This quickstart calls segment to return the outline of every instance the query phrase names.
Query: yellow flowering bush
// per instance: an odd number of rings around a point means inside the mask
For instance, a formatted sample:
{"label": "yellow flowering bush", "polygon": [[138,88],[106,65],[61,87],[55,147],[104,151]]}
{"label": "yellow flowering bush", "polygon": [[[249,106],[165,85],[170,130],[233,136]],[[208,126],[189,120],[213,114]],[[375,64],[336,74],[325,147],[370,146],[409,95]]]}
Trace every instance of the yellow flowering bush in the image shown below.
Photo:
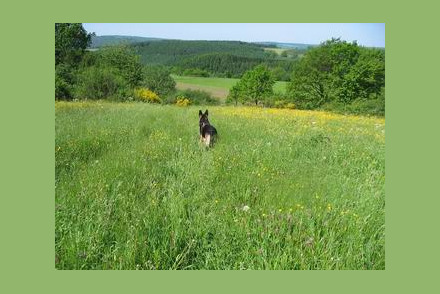
{"label": "yellow flowering bush", "polygon": [[275,101],[273,106],[276,108],[280,108],[295,109],[295,104],[293,103],[289,103],[283,100],[277,100],[279,101]]}
{"label": "yellow flowering bush", "polygon": [[191,103],[191,101],[187,98],[183,96],[178,96],[176,100],[176,105],[179,106],[185,107],[190,105]]}
{"label": "yellow flowering bush", "polygon": [[139,88],[134,90],[134,95],[136,99],[144,102],[155,103],[161,103],[161,100],[157,94],[150,90],[146,88]]}
{"label": "yellow flowering bush", "polygon": [[273,106],[276,108],[284,108],[285,103],[286,105],[285,101],[281,100],[278,100],[274,102]]}

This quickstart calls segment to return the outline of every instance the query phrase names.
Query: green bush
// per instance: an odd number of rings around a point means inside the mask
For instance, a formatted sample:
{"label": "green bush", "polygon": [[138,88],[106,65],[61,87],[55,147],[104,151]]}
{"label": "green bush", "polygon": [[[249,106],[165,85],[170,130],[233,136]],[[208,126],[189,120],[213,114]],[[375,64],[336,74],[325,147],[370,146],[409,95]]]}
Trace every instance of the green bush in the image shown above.
{"label": "green bush", "polygon": [[183,71],[183,75],[185,76],[202,77],[209,77],[210,75],[208,71],[200,69],[196,68],[192,68],[190,69],[186,69]]}
{"label": "green bush", "polygon": [[356,100],[347,107],[349,112],[355,114],[362,114],[377,115],[381,116],[385,115],[385,109],[384,105],[380,99],[369,100],[367,99],[360,99]]}
{"label": "green bush", "polygon": [[271,71],[273,78],[277,81],[289,81],[290,79],[290,72],[289,72],[284,68],[280,66],[278,66],[276,67],[271,69]]}
{"label": "green bush", "polygon": [[118,75],[122,76],[122,77],[131,88],[134,88],[141,85],[143,78],[142,64],[140,63],[139,58],[131,48],[126,46],[113,46],[100,49],[97,53],[96,64],[101,67],[113,68],[118,71]]}
{"label": "green bush", "polygon": [[282,108],[289,109],[294,109],[296,108],[295,104],[286,99],[282,99],[282,97],[278,97],[277,96],[278,100],[272,99],[266,99],[264,102],[264,107],[277,108],[284,109]]}
{"label": "green bush", "polygon": [[269,99],[270,101],[274,94],[273,87],[275,81],[271,73],[265,65],[259,65],[252,69],[253,70],[246,71],[242,78],[230,89],[230,94],[227,101],[239,101],[245,104],[253,104],[258,105],[258,103],[263,102],[263,105]]}
{"label": "green bush", "polygon": [[[380,101],[374,98],[380,94],[381,88],[385,86],[385,51],[358,46],[356,42],[349,43],[336,38],[323,43],[319,46],[306,52],[304,57],[300,59],[293,72],[291,80],[287,87],[287,91],[299,109],[333,108],[340,109],[351,109],[358,112],[363,109],[377,113]],[[367,104],[366,100],[374,100]]]}
{"label": "green bush", "polygon": [[380,116],[385,116],[385,90],[383,87],[379,93],[380,94],[371,94],[368,99],[363,98],[359,98],[348,104],[340,101],[333,101],[325,104],[320,108],[323,110],[349,114],[362,114]]}
{"label": "green bush", "polygon": [[274,102],[273,107],[278,108],[283,108],[287,105],[287,101],[283,100],[278,100]]}
{"label": "green bush", "polygon": [[73,68],[66,64],[60,64],[56,66],[55,73],[55,99],[65,99],[69,100],[73,98],[73,91],[74,77],[75,77]]}
{"label": "green bush", "polygon": [[60,63],[56,65],[55,86],[55,95],[57,99],[98,99],[125,100],[133,96],[133,90],[142,85],[144,74],[142,70],[142,66],[139,61],[139,58],[129,47],[119,46],[112,47],[102,48],[96,52],[86,52],[83,56],[82,60],[77,64]]}
{"label": "green bush", "polygon": [[75,88],[75,97],[79,99],[104,99],[123,100],[127,99],[131,92],[130,87],[118,71],[113,68],[92,66],[81,71],[78,75],[78,82]]}
{"label": "green bush", "polygon": [[149,67],[144,67],[143,72],[144,78],[142,83],[144,87],[149,89],[156,93],[162,97],[166,96],[175,91],[176,82],[174,80],[170,75],[170,72],[165,67],[157,66],[147,66]]}
{"label": "green bush", "polygon": [[294,103],[293,102],[291,97],[284,93],[273,93],[273,94],[264,98],[263,103],[264,107],[279,108],[289,108],[291,109],[296,108]]}
{"label": "green bush", "polygon": [[72,86],[65,81],[65,80],[60,77],[56,76],[55,81],[55,95],[56,99],[71,99],[72,97]]}

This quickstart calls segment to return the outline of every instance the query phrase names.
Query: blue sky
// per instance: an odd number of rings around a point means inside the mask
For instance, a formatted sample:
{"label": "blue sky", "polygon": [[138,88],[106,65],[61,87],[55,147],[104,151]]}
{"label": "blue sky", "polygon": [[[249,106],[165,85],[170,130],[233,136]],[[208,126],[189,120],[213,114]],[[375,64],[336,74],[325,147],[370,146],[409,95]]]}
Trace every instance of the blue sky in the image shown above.
{"label": "blue sky", "polygon": [[342,39],[350,42],[356,40],[360,45],[378,47],[385,47],[385,23],[142,23],[84,23],[84,28],[89,32],[94,32],[98,35],[125,35],[190,40],[237,40],[249,42],[269,41],[314,44],[318,44],[333,37]]}

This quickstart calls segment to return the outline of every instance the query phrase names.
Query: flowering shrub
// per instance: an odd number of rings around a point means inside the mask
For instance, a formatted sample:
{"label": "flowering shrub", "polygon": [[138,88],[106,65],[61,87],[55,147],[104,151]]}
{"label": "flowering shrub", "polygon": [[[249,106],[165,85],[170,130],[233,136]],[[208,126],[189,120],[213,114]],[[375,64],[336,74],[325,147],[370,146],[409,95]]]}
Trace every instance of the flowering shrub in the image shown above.
{"label": "flowering shrub", "polygon": [[283,108],[286,103],[284,100],[278,100],[274,102],[273,106],[276,108]]}
{"label": "flowering shrub", "polygon": [[185,107],[190,105],[191,103],[191,101],[187,98],[186,98],[183,96],[178,96],[176,99],[176,105],[179,106]]}
{"label": "flowering shrub", "polygon": [[279,101],[275,101],[273,106],[276,108],[280,108],[295,109],[295,104],[293,103],[289,103],[283,100],[277,100]]}
{"label": "flowering shrub", "polygon": [[157,94],[150,90],[145,88],[139,88],[134,90],[134,95],[136,99],[144,102],[155,103],[161,103],[161,100]]}
{"label": "flowering shrub", "polygon": [[286,108],[291,109],[295,109],[295,104],[293,103],[287,103],[285,107]]}

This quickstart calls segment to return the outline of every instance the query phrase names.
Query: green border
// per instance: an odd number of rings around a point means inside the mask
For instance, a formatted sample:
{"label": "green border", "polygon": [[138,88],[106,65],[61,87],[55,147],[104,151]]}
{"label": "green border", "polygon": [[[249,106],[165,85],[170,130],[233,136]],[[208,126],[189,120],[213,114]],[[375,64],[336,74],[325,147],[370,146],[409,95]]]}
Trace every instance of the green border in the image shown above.
{"label": "green border", "polygon": [[[438,99],[429,93],[438,79],[438,70],[434,67],[437,43],[434,20],[438,9],[423,1],[411,4],[376,1],[361,2],[355,1],[281,1],[262,3],[251,1],[183,1],[172,3],[168,1],[146,2],[123,1],[122,8],[107,1],[81,1],[66,3],[52,1],[11,4],[2,4],[2,91],[0,117],[2,129],[1,176],[1,260],[2,278],[1,289],[8,293],[71,293],[106,292],[116,293],[140,291],[145,292],[197,292],[201,293],[258,292],[274,293],[285,292],[322,292],[354,293],[423,292],[433,287],[435,265],[433,253],[438,229],[434,218],[438,202],[436,194],[428,190],[437,177],[435,159],[428,154],[438,149],[436,123]],[[386,22],[387,70],[386,99],[387,103],[386,184],[386,271],[335,271],[331,272],[281,271],[232,272],[200,271],[196,272],[58,271],[54,268],[54,105],[53,91],[54,64],[54,22],[95,22]],[[422,171],[427,171],[431,174],[422,179]],[[423,67],[431,67],[425,70],[430,75],[423,76]],[[429,194],[435,203],[428,203]],[[419,105],[428,106],[421,110]],[[415,170],[420,176],[414,177]]]}

